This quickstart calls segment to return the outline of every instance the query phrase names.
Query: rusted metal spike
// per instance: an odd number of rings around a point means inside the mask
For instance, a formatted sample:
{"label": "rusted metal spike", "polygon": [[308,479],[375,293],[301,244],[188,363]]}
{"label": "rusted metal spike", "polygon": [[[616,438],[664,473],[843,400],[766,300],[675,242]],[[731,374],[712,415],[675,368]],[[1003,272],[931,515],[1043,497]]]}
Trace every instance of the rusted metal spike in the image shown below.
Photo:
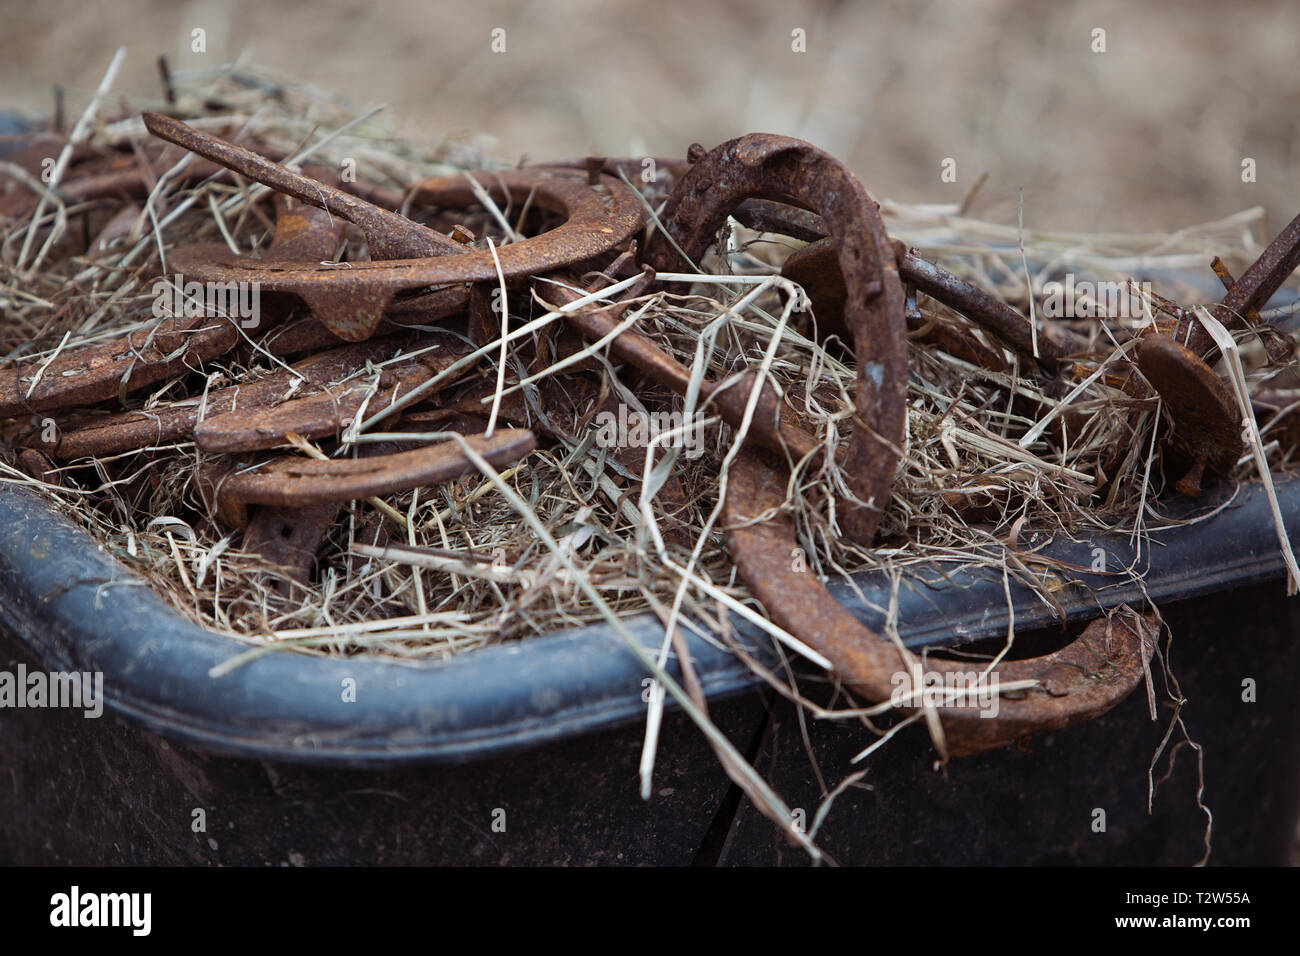
{"label": "rusted metal spike", "polygon": [[1153,325],[1149,325],[1143,330],[1142,335],[1156,333],[1171,336],[1175,335],[1178,324],[1189,314],[1179,304],[1150,290],[1146,290],[1145,294],[1158,311],[1172,318],[1168,319],[1153,318]]}
{"label": "rusted metal spike", "polygon": [[[1211,262],[1211,268],[1220,281],[1226,291],[1230,291],[1236,281],[1227,266],[1219,256],[1215,256]],[[1243,317],[1250,322],[1259,322],[1259,312],[1253,307],[1243,313]]]}
{"label": "rusted metal spike", "polygon": [[[146,147],[129,155],[94,156],[79,163],[76,159],[55,191],[69,205],[100,199],[146,199],[162,171],[171,169],[184,151],[171,143],[160,149],[150,149]],[[358,181],[343,183],[338,180],[336,170],[316,163],[305,163],[302,168],[303,175],[355,195],[375,205],[392,210],[402,205],[402,194]],[[175,177],[174,184],[189,186],[206,180],[229,181],[233,171],[202,158],[190,164]],[[22,187],[5,192],[0,190],[0,216],[27,217],[34,208],[39,197]],[[30,171],[39,176],[41,158],[58,154],[58,147],[42,146],[39,137],[33,141],[37,164]],[[268,160],[280,162],[288,155],[268,148],[260,152]],[[0,156],[4,153],[4,137],[0,137]]]}
{"label": "rusted metal spike", "polygon": [[1240,326],[1240,317],[1250,311],[1262,308],[1300,264],[1300,216],[1296,216],[1282,231],[1228,291],[1218,308],[1235,318],[1235,323]]}
{"label": "rusted metal spike", "polygon": [[[901,278],[929,296],[961,313],[1023,356],[1032,359],[1034,355],[1034,339],[1028,320],[993,295],[911,252],[904,251],[898,261]],[[830,238],[823,238],[790,255],[782,266],[782,275],[802,285],[809,296],[820,324],[839,334],[843,329],[842,314],[845,293],[834,244]],[[1051,372],[1057,370],[1065,355],[1060,346],[1044,334],[1037,336],[1038,357],[1036,361]]]}
{"label": "rusted metal spike", "polygon": [[[792,254],[783,265],[782,274],[806,287],[821,323],[841,324],[837,318],[843,299],[843,282],[825,221],[815,213],[785,204],[763,199],[750,199],[741,204],[732,214],[743,225],[761,231],[779,233],[810,242],[809,246]],[[895,240],[899,250],[898,265],[901,278],[931,297],[966,316],[1022,355],[1033,358],[1034,340],[1028,319],[989,293],[908,250]],[[1063,349],[1041,333],[1037,338],[1039,364],[1050,371],[1056,371],[1064,357]]]}
{"label": "rusted metal spike", "polygon": [[[599,186],[589,186],[583,172],[554,168],[508,170],[494,175],[484,184],[499,202],[506,195],[521,203],[531,194],[535,205],[566,216],[567,221],[548,232],[499,248],[495,260],[490,250],[469,250],[455,243],[459,255],[323,265],[318,262],[268,264],[231,255],[223,246],[205,245],[176,250],[172,261],[189,277],[212,282],[259,282],[263,290],[293,293],[307,302],[316,316],[340,338],[355,342],[370,337],[398,292],[424,289],[432,286],[495,281],[533,275],[584,262],[624,244],[644,224],[644,214],[636,193],[621,182],[602,175]],[[415,198],[440,206],[459,207],[477,202],[464,176],[427,180],[414,187]]]}
{"label": "rusted metal spike", "polygon": [[1172,427],[1166,437],[1165,453],[1171,466],[1186,471],[1175,485],[1183,493],[1198,497],[1204,472],[1209,471],[1220,476],[1230,474],[1243,452],[1241,413],[1230,389],[1196,353],[1164,336],[1152,334],[1144,337],[1139,347],[1137,365],[1143,375],[1159,394],[1172,422]]}
{"label": "rusted metal spike", "polygon": [[[294,456],[281,457],[251,470],[220,469],[213,475],[200,474],[200,483],[209,501],[215,503],[218,514],[239,528],[247,525],[247,506],[252,504],[297,507],[328,502],[344,502],[367,497],[391,494],[456,479],[477,470],[455,440],[392,454],[360,459],[315,460]],[[529,454],[535,448],[535,437],[529,430],[503,429],[489,437],[471,435],[464,440],[478,454],[496,468],[510,464]]]}
{"label": "rusted metal spike", "polygon": [[[1255,327],[1257,332],[1261,330],[1261,326],[1272,334],[1262,336],[1266,352],[1272,362],[1281,362],[1288,358],[1293,349],[1291,342],[1278,334],[1270,327],[1264,325],[1256,307],[1251,306],[1243,314],[1246,323]],[[1230,293],[1236,281],[1224,262],[1217,256],[1211,261],[1211,267],[1225,288]]]}
{"label": "rusted metal spike", "polygon": [[152,134],[176,144],[246,177],[299,200],[327,211],[358,226],[365,235],[373,257],[377,259],[393,259],[429,257],[460,253],[464,247],[440,233],[343,191],[300,175],[252,151],[224,141],[162,114],[143,112],[142,119]]}
{"label": "rusted metal spike", "polygon": [[[1300,263],[1300,214],[1282,230],[1261,255],[1231,287],[1218,305],[1213,308],[1212,313],[1228,329],[1246,328],[1244,316],[1263,307]],[[1177,342],[1185,345],[1198,355],[1212,355],[1217,353],[1212,337],[1190,312],[1179,323],[1175,336]]]}
{"label": "rusted metal spike", "polygon": [[900,271],[905,281],[931,297],[966,316],[1023,356],[1033,358],[1048,371],[1056,371],[1065,357],[1062,349],[1042,332],[1037,335],[1037,356],[1034,355],[1034,338],[1029,320],[989,293],[908,251],[900,265]]}
{"label": "rusted metal spike", "polygon": [[[891,701],[900,674],[911,679],[913,662],[843,608],[812,573],[792,570],[789,556],[799,544],[793,519],[783,510],[787,480],[780,467],[749,447],[742,450],[731,468],[724,508],[728,545],[741,575],[772,620],[828,659],[840,680],[872,702]],[[996,680],[999,684],[1032,679],[1039,685],[1018,698],[1001,697],[995,719],[985,719],[982,709],[971,705],[937,708],[951,756],[965,756],[1008,744],[1023,736],[1088,720],[1114,707],[1138,685],[1153,651],[1158,624],[1150,617],[1130,621],[1118,616],[1093,622],[1079,638],[1061,650],[1042,657],[999,663]],[[971,670],[971,663],[926,658],[920,669],[941,674]]]}
{"label": "rusted metal spike", "polygon": [[[874,202],[847,167],[807,142],[769,134],[752,134],[728,142],[705,154],[692,150],[695,161],[669,197],[660,219],[686,257],[695,262],[715,240],[728,215],[747,198],[777,199],[819,212],[836,244],[839,266],[846,287],[845,322],[852,332],[857,371],[856,419],[843,474],[857,502],[846,502],[841,511],[843,531],[856,542],[870,546],[887,501],[903,439],[907,366],[903,293],[894,250]],[[658,232],[648,243],[643,260],[659,271],[680,271],[686,266],[676,248]]]}

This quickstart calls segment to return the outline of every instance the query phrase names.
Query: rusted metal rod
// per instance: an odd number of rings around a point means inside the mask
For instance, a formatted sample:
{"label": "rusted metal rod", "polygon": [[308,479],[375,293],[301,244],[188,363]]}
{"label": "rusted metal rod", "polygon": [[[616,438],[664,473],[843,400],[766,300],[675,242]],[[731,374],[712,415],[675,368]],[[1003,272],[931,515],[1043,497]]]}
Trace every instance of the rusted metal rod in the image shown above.
{"label": "rusted metal rod", "polygon": [[145,111],[141,117],[151,133],[277,191],[324,210],[358,226],[366,236],[373,257],[379,259],[421,258],[461,253],[465,250],[458,242],[398,214],[374,205],[346,192],[296,173],[248,149],[227,142],[167,116]]}
{"label": "rusted metal rod", "polygon": [[[1213,307],[1212,314],[1229,329],[1246,329],[1245,315],[1262,308],[1300,264],[1300,215],[1297,215],[1278,235],[1251,266],[1233,283],[1219,304]],[[1212,357],[1217,352],[1212,337],[1195,318],[1194,313],[1188,313],[1180,320],[1174,338],[1201,356]]]}
{"label": "rusted metal rod", "polygon": [[[1024,356],[1035,357],[1034,338],[1028,319],[991,294],[907,249],[900,241],[896,242],[898,270],[902,280],[967,317]],[[824,288],[833,289],[836,283],[842,288],[833,244],[828,240],[829,231],[821,216],[798,207],[762,199],[748,199],[732,213],[741,224],[757,230],[785,234],[812,244],[790,256],[787,265],[793,279],[795,270],[806,278],[813,275]],[[1049,371],[1056,371],[1065,357],[1063,350],[1045,334],[1037,335],[1037,362]],[[832,290],[830,298],[834,301],[840,300]]]}

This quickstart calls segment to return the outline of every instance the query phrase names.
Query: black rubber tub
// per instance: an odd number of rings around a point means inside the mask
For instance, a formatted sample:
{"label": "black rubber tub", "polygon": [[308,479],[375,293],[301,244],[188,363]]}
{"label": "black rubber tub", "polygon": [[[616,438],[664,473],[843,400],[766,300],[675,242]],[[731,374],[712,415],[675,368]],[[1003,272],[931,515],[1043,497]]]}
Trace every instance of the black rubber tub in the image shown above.
{"label": "black rubber tub", "polygon": [[[326,658],[275,652],[214,679],[208,671],[245,647],[189,623],[38,497],[14,484],[0,486],[0,620],[11,662],[26,660],[48,669],[103,673],[109,721],[0,711],[7,728],[2,755],[16,781],[13,796],[0,798],[0,858],[52,862],[772,862],[799,858],[763,828],[679,714],[668,719],[658,779],[671,781],[643,805],[634,795],[645,674],[634,657],[604,625],[564,632],[429,663]],[[1145,594],[1177,622],[1174,663],[1197,673],[1199,655],[1213,651],[1242,673],[1205,674],[1216,689],[1188,698],[1206,717],[1200,741],[1233,783],[1254,782],[1254,796],[1232,796],[1236,808],[1214,807],[1220,831],[1241,819],[1226,861],[1278,862],[1286,857],[1297,797],[1296,657],[1289,647],[1298,618],[1284,595],[1283,566],[1264,491],[1257,484],[1214,490],[1201,500],[1163,502],[1160,507],[1173,519],[1214,514],[1192,523],[1153,533],[1139,557],[1126,535],[1051,542],[1043,552],[1088,568],[1101,548],[1111,569],[1135,563],[1145,570]],[[1027,811],[1000,824],[986,813],[966,814],[975,846],[944,840],[954,800],[971,811],[997,792],[1010,799],[1062,787],[1062,767],[1083,771],[1099,786],[1122,775],[1128,800],[1145,803],[1146,765],[1153,751],[1124,753],[1126,744],[1151,737],[1141,693],[1092,725],[1044,736],[1051,759],[1012,749],[957,762],[947,775],[934,776],[924,755],[924,733],[902,740],[879,766],[910,783],[892,805],[872,812],[922,814],[935,842],[868,839],[846,816],[841,823],[844,861],[861,862],[1193,862],[1199,853],[1200,810],[1193,805],[1154,836],[1158,814],[1125,838],[1079,845],[1089,820],[1063,821],[1062,799],[1035,802],[1041,830]],[[781,700],[758,694],[753,675],[699,636],[690,640],[716,720],[768,773],[795,792],[811,781],[802,729]],[[951,574],[938,566],[907,578],[900,596],[900,632],[913,649],[1005,635],[1008,612],[1001,574]],[[283,780],[297,779],[293,805],[327,806],[346,795],[458,793],[474,807],[434,823],[425,804],[369,812],[406,837],[387,849],[351,816],[288,827]],[[1067,620],[1022,587],[1012,585],[1017,633],[1055,633],[1093,618],[1105,607],[1143,604],[1143,593],[1113,577],[1080,575],[1081,583],[1058,592]],[[148,829],[140,814],[158,815],[157,800],[241,804],[234,846],[179,824],[172,840]],[[492,837],[494,816],[465,827],[453,822],[508,805],[531,807],[533,840],[512,842],[513,857]],[[842,770],[862,735],[840,725],[815,724],[811,747]],[[833,586],[844,605],[877,627],[888,599],[887,583],[868,574],[857,580],[867,602]],[[1293,539],[1300,539],[1300,481],[1278,481],[1277,492]],[[573,802],[604,801],[578,839],[572,831]],[[661,631],[649,616],[627,622],[646,647],[657,646]],[[838,804],[821,836],[835,844],[836,822],[856,798]],[[1240,690],[1248,676],[1262,697],[1246,708]],[[1184,759],[1168,786],[1194,791],[1194,784],[1178,783],[1193,761]],[[92,805],[69,795],[85,783],[99,798]],[[937,805],[916,796],[940,785],[946,795]]]}

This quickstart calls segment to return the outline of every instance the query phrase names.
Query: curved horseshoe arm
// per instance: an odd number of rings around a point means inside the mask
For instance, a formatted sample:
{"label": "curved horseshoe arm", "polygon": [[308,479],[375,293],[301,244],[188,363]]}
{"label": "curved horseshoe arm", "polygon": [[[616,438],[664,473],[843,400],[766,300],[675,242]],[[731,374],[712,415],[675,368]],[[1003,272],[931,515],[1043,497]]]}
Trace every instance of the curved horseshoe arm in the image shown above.
{"label": "curved horseshoe arm", "polygon": [[[624,183],[603,174],[594,186],[578,171],[552,168],[530,168],[483,175],[484,187],[500,197],[502,188],[517,203],[532,195],[534,204],[566,216],[566,221],[552,230],[497,249],[495,258],[490,250],[459,247],[458,254],[350,263],[288,262],[271,264],[230,254],[222,245],[189,246],[172,254],[173,263],[188,276],[206,282],[258,282],[260,290],[292,293],[303,299],[332,333],[347,341],[361,341],[371,336],[397,293],[442,285],[497,281],[499,271],[507,279],[538,274],[581,263],[621,246],[644,225],[644,213],[636,193]],[[414,189],[419,201],[456,207],[475,201],[467,180],[462,176],[422,181]]]}
{"label": "curved horseshoe arm", "polygon": [[[799,545],[793,520],[782,511],[787,483],[783,473],[751,449],[744,449],[731,467],[724,507],[728,544],[741,576],[773,620],[829,659],[841,681],[873,702],[890,700],[900,685],[900,674],[915,688],[916,667],[940,677],[979,669],[971,662],[909,658],[846,611],[812,573],[792,570],[788,555]],[[973,705],[937,707],[950,755],[965,756],[1002,746],[1026,735],[1067,726],[1099,716],[1125,698],[1143,678],[1152,654],[1157,626],[1153,618],[1135,616],[1130,621],[1118,616],[1093,621],[1080,637],[1062,649],[1038,658],[1001,662],[987,687],[1034,679],[1038,686],[1000,698],[995,717]]]}
{"label": "curved horseshoe arm", "polygon": [[[759,198],[791,203],[819,214],[834,241],[846,292],[844,321],[852,331],[857,372],[855,403],[857,414],[845,467],[845,480],[858,503],[846,502],[841,521],[847,536],[867,546],[875,535],[891,487],[903,438],[907,365],[903,292],[893,247],[873,200],[847,166],[805,141],[771,134],[750,134],[725,143],[708,153],[693,147],[694,163],[671,194],[661,218],[674,241],[689,258],[696,261],[711,244],[729,214],[747,199]],[[684,265],[678,253],[659,233],[646,246],[645,260],[658,271],[679,271]]]}

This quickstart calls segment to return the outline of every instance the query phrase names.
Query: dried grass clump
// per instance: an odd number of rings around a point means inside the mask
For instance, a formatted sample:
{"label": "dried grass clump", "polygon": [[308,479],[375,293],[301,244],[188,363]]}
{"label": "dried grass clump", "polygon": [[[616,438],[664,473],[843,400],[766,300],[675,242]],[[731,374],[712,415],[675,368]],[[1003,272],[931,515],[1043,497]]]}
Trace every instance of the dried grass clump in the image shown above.
{"label": "dried grass clump", "polygon": [[[191,441],[63,464],[57,484],[38,481],[13,467],[15,449],[44,416],[5,425],[5,479],[34,487],[180,610],[203,625],[255,646],[217,670],[219,674],[272,649],[414,658],[458,654],[490,644],[649,611],[666,624],[656,675],[683,630],[729,637],[728,612],[740,612],[794,651],[816,656],[757,614],[724,549],[717,500],[742,437],[714,417],[703,421],[698,457],[662,444],[629,464],[596,441],[595,411],[605,397],[642,411],[671,409],[693,422],[697,402],[629,387],[630,376],[592,344],[579,354],[598,368],[566,403],[541,399],[573,381],[568,362],[525,369],[518,349],[551,356],[560,321],[541,278],[529,297],[509,296],[511,319],[533,330],[507,350],[504,371],[492,346],[474,378],[438,397],[445,402],[490,382],[483,403],[524,399],[514,416],[549,435],[529,457],[500,473],[480,462],[481,475],[349,506],[319,553],[320,574],[308,585],[288,588],[211,514],[196,481],[206,459]],[[896,576],[915,564],[996,568],[1052,599],[1048,584],[1023,560],[1018,541],[1028,528],[1050,537],[1121,531],[1140,537],[1159,514],[1148,507],[1164,481],[1156,452],[1157,399],[1133,400],[1111,380],[1151,313],[1051,323],[1051,334],[1065,336],[1077,364],[1064,390],[1027,376],[1014,356],[962,316],[923,297],[911,306],[909,409],[905,447],[877,549],[855,548],[839,535],[835,506],[848,492],[832,458],[820,467],[798,466],[790,501],[812,569],[829,578],[882,567]],[[0,348],[31,369],[70,348],[150,327],[153,283],[175,245],[214,240],[241,252],[263,247],[273,227],[269,192],[258,185],[178,181],[179,156],[142,206],[111,197],[71,205],[10,162],[0,171],[43,198],[34,214],[0,221]],[[761,369],[811,429],[833,446],[848,441],[855,375],[846,343],[818,337],[816,315],[800,310],[802,292],[774,273],[797,242],[736,227],[697,274],[663,277],[665,290],[642,296],[629,315],[701,382]],[[1162,293],[1188,302],[1212,298],[1212,289],[1183,282],[1217,254],[1238,270],[1258,253],[1264,230],[1260,210],[1168,235],[1060,235],[1009,228],[965,218],[960,207],[912,206],[883,202],[891,233],[1030,314],[1047,281],[1068,272],[1093,280],[1159,279]],[[228,70],[177,77],[176,112],[198,127],[235,128],[258,146],[329,164],[354,163],[359,180],[398,196],[415,179],[488,165],[471,144],[395,141],[372,115],[357,117],[325,91],[268,81],[253,71]],[[257,381],[284,364],[254,349],[122,400],[130,410],[192,400],[230,383]],[[709,722],[687,666],[685,690],[663,681],[707,734],[729,772],[784,827],[789,813]],[[129,146],[139,156],[149,140],[138,118],[99,122],[90,108],[80,124],[87,147]],[[322,457],[394,438],[369,406],[363,419],[332,442],[295,442],[298,452]],[[523,221],[522,210],[491,208],[466,215],[476,234],[502,244]],[[1264,434],[1238,467],[1243,478],[1262,461],[1279,470],[1293,466],[1294,447]],[[1239,387],[1296,385],[1298,370],[1254,367],[1234,371]],[[986,368],[945,348],[944,330],[974,342],[1002,367]],[[648,787],[662,697],[655,688],[642,784]],[[885,741],[864,710],[815,710],[820,715],[863,719]],[[353,232],[341,255],[364,259],[364,242]],[[762,673],[799,700],[787,677]],[[790,832],[813,853],[811,838]]]}
{"label": "dried grass clump", "polygon": [[[527,374],[512,355],[502,378],[505,392],[523,391],[531,421],[557,436],[503,476],[573,563],[565,568],[487,475],[351,506],[321,552],[319,578],[284,595],[260,558],[239,551],[237,537],[212,519],[195,484],[201,453],[188,442],[64,465],[65,488],[41,484],[42,492],[183,611],[207,627],[254,644],[407,657],[451,654],[601,619],[575,574],[594,587],[617,616],[652,610],[707,632],[719,629],[718,601],[733,607],[748,599],[724,551],[716,508],[719,484],[738,436],[716,419],[707,420],[700,458],[656,450],[644,474],[618,461],[593,440],[593,405],[543,406],[536,384],[572,373],[555,367]],[[799,472],[794,507],[811,565],[823,576],[936,562],[952,567],[1005,566],[1031,587],[1043,585],[1015,556],[1021,527],[1059,536],[1114,529],[1140,534],[1160,480],[1153,436],[1158,404],[1130,398],[1101,374],[1123,358],[1143,317],[1058,322],[1078,359],[1076,383],[1068,395],[1046,394],[999,345],[961,316],[924,298],[915,306],[907,440],[878,550],[855,549],[838,534],[834,505],[847,491],[834,465]],[[220,241],[239,251],[264,245],[272,226],[268,190],[245,184],[170,185],[166,174],[143,209],[110,199],[69,208],[51,191],[41,216],[5,222],[0,272],[4,350],[35,366],[63,350],[149,326],[152,281],[165,271],[168,248],[189,242]],[[679,278],[636,304],[637,325],[703,379],[764,368],[811,427],[832,444],[848,440],[854,374],[844,342],[816,340],[816,316],[793,312],[789,284],[772,273],[797,242],[735,228],[725,250],[701,265],[706,275]],[[883,202],[892,233],[1027,312],[1046,281],[1068,270],[1097,280],[1167,275],[1166,295],[1205,295],[1173,280],[1217,255],[1241,263],[1257,252],[1258,209],[1171,236],[1080,236],[1027,232],[963,218],[958,208],[905,206]],[[418,144],[386,138],[373,116],[356,117],[325,92],[230,71],[178,78],[178,111],[199,127],[235,126],[260,145],[326,163],[355,162],[359,179],[397,192],[419,177],[486,165],[486,158],[458,143]],[[278,363],[255,351],[242,365],[229,359],[125,400],[126,408],[146,409],[268,374]],[[587,349],[602,366],[600,389],[631,406],[696,411],[670,395],[636,395],[600,350]],[[936,345],[935,327],[958,330],[1007,361],[1006,371],[984,369]],[[87,146],[142,146],[148,138],[137,118],[87,124]],[[508,210],[470,213],[476,231],[505,243]],[[544,316],[546,282],[538,282],[532,300],[509,302],[516,321]],[[669,478],[681,486],[673,499],[645,493],[643,474],[658,491]],[[1291,451],[1275,442],[1265,448],[1275,468],[1287,465]],[[343,255],[362,259],[365,248],[354,234]],[[393,537],[387,548],[372,545],[383,521]],[[494,355],[482,363],[485,378],[498,378]],[[20,421],[7,429],[14,442],[30,424]],[[11,467],[7,480],[37,484]],[[387,437],[362,431],[355,444]]]}

